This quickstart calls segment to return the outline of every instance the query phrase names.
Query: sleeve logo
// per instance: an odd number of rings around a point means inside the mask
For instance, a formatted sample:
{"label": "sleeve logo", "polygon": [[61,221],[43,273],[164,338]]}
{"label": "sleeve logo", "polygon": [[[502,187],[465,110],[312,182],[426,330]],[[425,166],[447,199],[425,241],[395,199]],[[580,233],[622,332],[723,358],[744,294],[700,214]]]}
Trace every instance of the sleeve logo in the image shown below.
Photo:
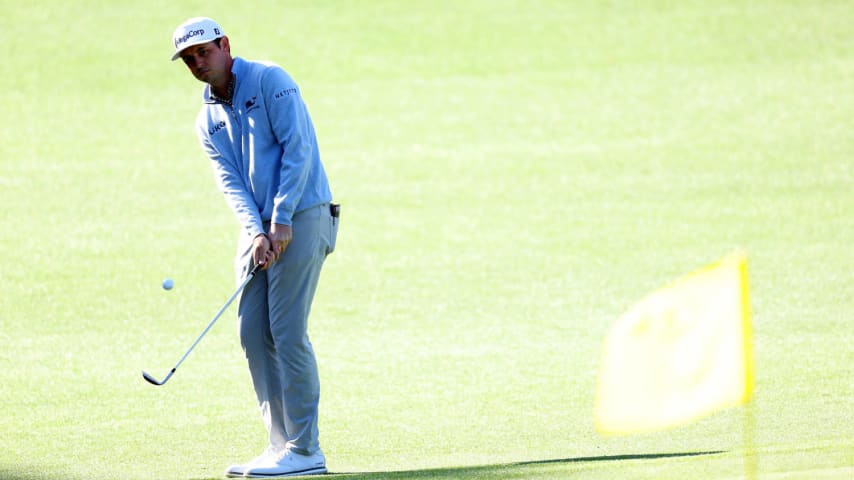
{"label": "sleeve logo", "polygon": [[297,94],[297,89],[295,88],[286,88],[276,93],[274,96],[275,99],[280,99],[286,96],[293,95]]}

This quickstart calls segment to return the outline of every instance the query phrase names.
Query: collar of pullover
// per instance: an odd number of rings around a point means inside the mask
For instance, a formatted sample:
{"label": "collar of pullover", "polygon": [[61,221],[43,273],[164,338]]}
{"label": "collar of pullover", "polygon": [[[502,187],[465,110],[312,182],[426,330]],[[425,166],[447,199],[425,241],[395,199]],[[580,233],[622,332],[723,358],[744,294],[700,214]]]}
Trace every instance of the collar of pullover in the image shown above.
{"label": "collar of pullover", "polygon": [[205,103],[223,103],[232,106],[235,92],[238,74],[237,73],[238,68],[242,62],[241,58],[235,57],[232,66],[232,75],[227,88],[227,98],[222,98],[215,95],[209,85],[204,89],[203,99]]}

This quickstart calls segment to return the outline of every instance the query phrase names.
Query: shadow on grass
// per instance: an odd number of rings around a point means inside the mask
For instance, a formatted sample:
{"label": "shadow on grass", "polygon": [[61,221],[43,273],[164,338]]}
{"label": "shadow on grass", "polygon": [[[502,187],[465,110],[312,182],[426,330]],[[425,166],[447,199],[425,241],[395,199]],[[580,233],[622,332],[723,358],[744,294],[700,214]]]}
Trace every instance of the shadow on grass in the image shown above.
{"label": "shadow on grass", "polygon": [[715,451],[687,452],[648,454],[632,454],[604,456],[580,457],[561,459],[530,461],[514,463],[508,465],[530,465],[556,463],[569,463],[592,462],[632,460],[643,460],[667,458],[712,455],[726,453],[722,449]]}
{"label": "shadow on grass", "polygon": [[719,454],[725,451],[704,451],[700,452],[679,452],[673,453],[639,454],[581,457],[528,461],[504,464],[500,464],[464,467],[427,469],[421,470],[381,472],[362,472],[356,473],[330,472],[329,476],[344,478],[351,480],[369,479],[384,480],[418,478],[445,479],[489,477],[502,478],[524,478],[537,475],[529,470],[541,466],[567,464],[664,459],[669,458],[688,457]]}
{"label": "shadow on grass", "polygon": [[56,473],[44,473],[38,472],[38,468],[34,467],[24,466],[13,468],[0,466],[0,480],[76,480],[78,477],[71,476],[70,474]]}
{"label": "shadow on grass", "polygon": [[725,451],[702,451],[700,452],[687,452],[644,454],[634,454],[603,456],[579,457],[570,458],[527,461],[513,463],[463,467],[381,472],[330,472],[322,477],[293,477],[297,478],[327,478],[332,477],[353,480],[371,480],[416,479],[422,478],[441,479],[478,478],[482,477],[499,478],[524,478],[535,477],[537,473],[530,471],[538,466],[583,463],[590,463],[641,460],[649,460],[710,455],[725,453]]}

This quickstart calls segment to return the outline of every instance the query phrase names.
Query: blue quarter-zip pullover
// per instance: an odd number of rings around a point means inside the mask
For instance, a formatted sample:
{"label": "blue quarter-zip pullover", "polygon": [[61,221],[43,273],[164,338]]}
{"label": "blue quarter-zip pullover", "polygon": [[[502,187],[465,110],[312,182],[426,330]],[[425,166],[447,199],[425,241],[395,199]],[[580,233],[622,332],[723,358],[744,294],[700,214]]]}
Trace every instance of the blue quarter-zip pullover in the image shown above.
{"label": "blue quarter-zip pullover", "polygon": [[293,214],[332,201],[332,196],[325,171],[321,162],[314,128],[296,82],[280,67],[272,63],[248,61],[235,56],[232,68],[235,80],[234,92],[230,104],[211,95],[210,85],[206,87],[203,95],[204,103],[196,119],[197,133],[203,148],[211,160],[217,185],[224,195],[229,206],[235,213],[241,226],[253,237],[265,233],[264,222],[292,225]]}

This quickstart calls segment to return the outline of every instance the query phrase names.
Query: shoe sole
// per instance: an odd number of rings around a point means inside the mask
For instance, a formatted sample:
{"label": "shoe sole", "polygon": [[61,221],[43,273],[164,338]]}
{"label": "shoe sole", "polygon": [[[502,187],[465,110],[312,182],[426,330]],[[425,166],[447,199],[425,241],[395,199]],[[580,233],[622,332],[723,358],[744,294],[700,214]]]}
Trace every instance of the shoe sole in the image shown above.
{"label": "shoe sole", "polygon": [[245,470],[241,471],[233,470],[229,469],[224,473],[225,477],[230,478],[244,478],[245,472]]}
{"label": "shoe sole", "polygon": [[244,474],[243,478],[265,478],[269,479],[284,478],[299,476],[318,475],[327,473],[326,466],[323,467],[319,467],[284,473],[273,473],[269,474],[263,473],[252,473],[248,472]]}

